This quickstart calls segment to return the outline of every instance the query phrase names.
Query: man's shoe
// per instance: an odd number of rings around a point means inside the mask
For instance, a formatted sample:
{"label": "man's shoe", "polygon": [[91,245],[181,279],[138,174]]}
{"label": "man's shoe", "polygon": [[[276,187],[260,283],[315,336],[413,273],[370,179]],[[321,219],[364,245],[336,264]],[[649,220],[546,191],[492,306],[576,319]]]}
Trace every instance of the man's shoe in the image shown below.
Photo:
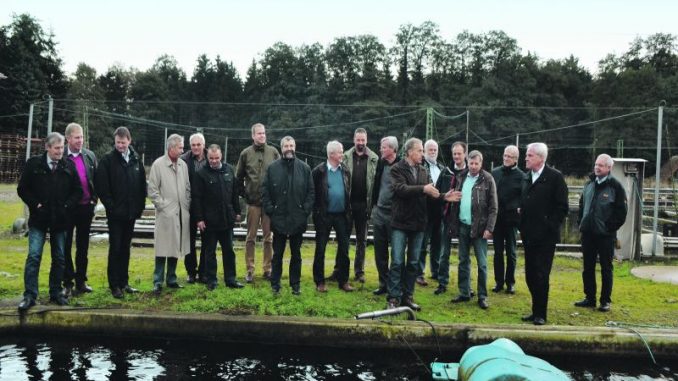
{"label": "man's shoe", "polygon": [[139,291],[139,290],[134,288],[129,285],[126,285],[123,290],[124,290],[124,292],[131,294],[140,292]]}
{"label": "man's shoe", "polygon": [[183,288],[183,286],[177,283],[168,283],[167,286],[168,288],[177,289]]}
{"label": "man's shoe", "polygon": [[356,274],[354,278],[355,280],[356,281],[360,283],[365,283],[365,278],[364,274],[360,273],[362,274]]}
{"label": "man's shoe", "polygon": [[530,322],[534,321],[534,317],[535,318],[533,314],[529,314],[531,315],[528,315],[521,317],[521,320],[525,322]]}
{"label": "man's shoe", "polygon": [[604,312],[609,312],[611,308],[611,304],[608,302],[604,303],[601,303],[599,307],[598,308],[599,311]]}
{"label": "man's shoe", "polygon": [[547,324],[545,319],[540,317],[536,317],[533,322],[533,324],[539,326]]}
{"label": "man's shoe", "polygon": [[489,305],[486,299],[483,298],[478,300],[478,305],[481,309],[485,309],[484,310],[489,308]]}
{"label": "man's shoe", "polygon": [[216,289],[217,285],[216,283],[209,283],[211,284],[207,284],[206,287],[208,291],[214,291]]}
{"label": "man's shoe", "polygon": [[117,299],[123,299],[124,297],[123,291],[119,288],[115,287],[117,288],[113,288],[111,291],[112,296]]}
{"label": "man's shoe", "polygon": [[595,308],[596,306],[596,302],[586,298],[582,300],[574,303],[574,306],[581,307],[586,307]]}
{"label": "man's shoe", "polygon": [[500,286],[498,285],[491,289],[492,292],[497,293],[501,292],[503,290],[503,286]]}
{"label": "man's shoe", "polygon": [[354,288],[347,282],[345,283],[339,287],[342,291],[346,292],[350,292],[354,291]]}
{"label": "man's shoe", "polygon": [[336,272],[333,271],[331,275],[325,279],[326,282],[330,282],[337,281],[337,276]]}
{"label": "man's shoe", "polygon": [[292,295],[296,296],[300,296],[301,294],[301,292],[299,288],[293,288],[292,291]]}
{"label": "man's shoe", "polygon": [[244,287],[245,286],[241,283],[237,281],[232,282],[226,283],[226,285],[228,288],[235,289],[239,289]]}
{"label": "man's shoe", "polygon": [[438,288],[434,291],[434,295],[440,295],[446,292],[447,291],[446,287],[442,286],[438,286]]}
{"label": "man's shoe", "polygon": [[159,296],[161,293],[162,289],[162,285],[160,284],[155,284],[152,291],[154,295]]}
{"label": "man's shoe", "polygon": [[471,289],[469,292],[470,298],[474,298],[475,296],[475,291]]}
{"label": "man's shoe", "polygon": [[69,304],[69,300],[62,295],[58,295],[58,296],[49,298],[50,303],[52,303],[56,304],[60,306],[64,306]]}
{"label": "man's shoe", "polygon": [[322,283],[318,283],[316,287],[316,291],[320,292],[321,293],[326,293],[328,290],[324,282],[320,282]]}
{"label": "man's shoe", "polygon": [[513,285],[508,285],[506,291],[507,294],[515,294],[516,290],[515,292],[515,286]]}
{"label": "man's shoe", "polygon": [[269,271],[267,271],[263,273],[263,278],[266,280],[270,280],[271,278],[271,272]]}
{"label": "man's shoe", "polygon": [[209,283],[205,277],[200,275],[198,275],[196,279],[197,282],[203,284],[207,284]]}
{"label": "man's shoe", "polygon": [[399,307],[399,303],[397,299],[393,298],[389,298],[387,302],[387,309],[394,309],[398,307]]}
{"label": "man's shoe", "polygon": [[90,293],[94,290],[85,282],[83,282],[83,283],[76,286],[76,291],[81,294],[84,293]]}
{"label": "man's shoe", "polygon": [[246,283],[252,283],[254,279],[253,274],[252,272],[247,272],[245,279]]}
{"label": "man's shoe", "polygon": [[68,298],[72,296],[73,292],[73,288],[70,286],[64,286],[62,290],[62,295],[66,298]]}
{"label": "man's shoe", "polygon": [[387,291],[386,287],[380,287],[372,291],[372,294],[376,296],[383,295],[387,293]]}
{"label": "man's shoe", "polygon": [[466,302],[470,301],[470,297],[466,297],[460,295],[450,301],[453,303],[457,303]]}
{"label": "man's shoe", "polygon": [[30,308],[35,305],[35,301],[33,298],[29,297],[24,297],[20,303],[19,302],[18,309],[20,311],[26,311]]}
{"label": "man's shoe", "polygon": [[408,307],[415,311],[421,311],[421,307],[417,304],[416,304],[411,296],[410,296],[403,298],[400,305]]}
{"label": "man's shoe", "polygon": [[427,286],[428,284],[428,283],[424,278],[423,276],[420,276],[416,278],[416,283],[420,285],[421,286]]}
{"label": "man's shoe", "polygon": [[272,291],[274,296],[279,296],[280,294],[280,288],[278,287],[272,287]]}
{"label": "man's shoe", "polygon": [[186,282],[189,284],[193,284],[196,283],[196,276],[194,275],[188,275]]}

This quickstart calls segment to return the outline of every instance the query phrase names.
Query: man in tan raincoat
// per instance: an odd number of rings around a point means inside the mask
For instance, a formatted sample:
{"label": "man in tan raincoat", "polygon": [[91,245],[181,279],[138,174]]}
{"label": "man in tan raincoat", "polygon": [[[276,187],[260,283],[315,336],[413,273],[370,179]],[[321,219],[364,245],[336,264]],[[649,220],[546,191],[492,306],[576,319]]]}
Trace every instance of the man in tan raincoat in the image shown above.
{"label": "man in tan raincoat", "polygon": [[189,222],[190,200],[190,185],[187,164],[182,160],[178,160],[183,152],[183,137],[173,133],[166,141],[166,154],[155,160],[151,167],[148,183],[148,194],[156,209],[156,218],[154,234],[155,258],[154,285],[153,292],[158,295],[162,289],[162,285],[165,280],[165,266],[167,264],[166,283],[169,288],[181,288],[177,281],[176,268],[178,259],[190,252]]}

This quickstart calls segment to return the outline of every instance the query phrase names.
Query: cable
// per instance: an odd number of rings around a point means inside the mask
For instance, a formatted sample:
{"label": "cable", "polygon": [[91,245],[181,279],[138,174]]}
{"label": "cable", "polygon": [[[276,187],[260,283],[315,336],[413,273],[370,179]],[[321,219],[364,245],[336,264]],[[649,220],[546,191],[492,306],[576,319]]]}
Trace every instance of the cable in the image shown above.
{"label": "cable", "polygon": [[0,115],[0,118],[9,118],[21,116],[27,116],[30,114],[26,113],[19,113],[21,114],[5,115]]}
{"label": "cable", "polygon": [[439,338],[435,329],[434,325],[430,322],[426,320],[419,318],[417,318],[417,321],[419,321],[423,322],[427,324],[431,327],[438,349],[439,355],[442,356],[442,351],[440,345]]}
{"label": "cable", "polygon": [[417,353],[411,346],[404,336],[400,335],[396,335],[401,341],[405,343],[410,350],[414,355],[418,361],[421,366],[426,370],[429,375],[433,374],[432,373],[431,369],[426,365]]}
{"label": "cable", "polygon": [[[630,324],[620,323],[612,321],[608,321],[604,324],[609,327],[615,327],[624,328],[629,330],[637,335],[641,339],[647,350],[649,354],[654,365],[658,365],[650,348],[647,342],[643,336],[639,332],[632,328]],[[643,325],[634,325],[639,326],[643,327]]]}

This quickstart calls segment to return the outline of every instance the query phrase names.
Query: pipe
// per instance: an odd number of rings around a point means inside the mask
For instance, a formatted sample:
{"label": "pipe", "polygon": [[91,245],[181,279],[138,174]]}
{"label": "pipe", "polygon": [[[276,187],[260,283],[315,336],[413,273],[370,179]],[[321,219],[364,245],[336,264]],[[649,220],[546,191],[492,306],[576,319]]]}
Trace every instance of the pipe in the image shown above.
{"label": "pipe", "polygon": [[416,316],[414,311],[409,307],[402,306],[396,308],[376,311],[359,314],[355,316],[355,320],[371,319],[375,319],[380,317],[387,316],[398,315],[402,313],[408,313],[408,320],[416,320]]}

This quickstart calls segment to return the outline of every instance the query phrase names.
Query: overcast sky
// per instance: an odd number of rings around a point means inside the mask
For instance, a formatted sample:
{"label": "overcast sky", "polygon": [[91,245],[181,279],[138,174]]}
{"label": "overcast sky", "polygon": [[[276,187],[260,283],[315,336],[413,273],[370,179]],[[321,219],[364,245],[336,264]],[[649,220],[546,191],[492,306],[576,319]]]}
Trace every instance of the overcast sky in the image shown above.
{"label": "overcast sky", "polygon": [[598,61],[610,53],[619,54],[625,52],[635,37],[644,37],[660,32],[678,35],[678,0],[625,1],[621,0],[593,0],[545,1],[530,0],[432,1],[428,0],[390,1],[349,0],[333,1],[271,0],[223,1],[213,0],[174,1],[117,0],[113,1],[85,0],[1,0],[0,25],[10,24],[12,14],[28,13],[37,18],[45,29],[54,33],[66,72],[72,74],[79,62],[85,62],[101,73],[114,63],[146,71],[161,54],[173,55],[190,79],[198,55],[205,53],[212,59],[219,55],[225,60],[232,61],[244,79],[248,66],[278,40],[296,46],[318,42],[326,46],[336,37],[369,34],[375,35],[388,47],[392,46],[398,27],[405,23],[419,24],[427,20],[437,23],[443,38],[449,41],[464,30],[477,34],[495,30],[502,30],[517,40],[524,53],[533,52],[543,59],[564,58],[572,54],[580,59],[582,65],[595,72]]}

